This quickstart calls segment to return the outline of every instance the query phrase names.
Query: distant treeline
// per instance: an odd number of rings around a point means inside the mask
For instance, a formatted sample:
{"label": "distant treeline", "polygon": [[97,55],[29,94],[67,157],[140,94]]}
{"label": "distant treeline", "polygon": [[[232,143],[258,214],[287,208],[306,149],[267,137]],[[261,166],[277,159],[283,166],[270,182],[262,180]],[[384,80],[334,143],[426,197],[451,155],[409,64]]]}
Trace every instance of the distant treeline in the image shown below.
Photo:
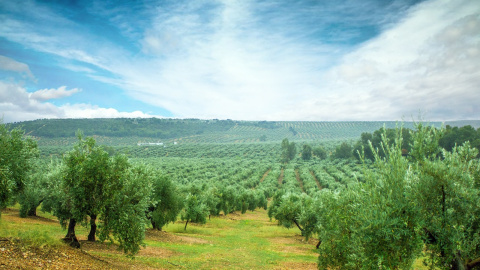
{"label": "distant treeline", "polygon": [[[455,146],[460,146],[469,141],[471,147],[478,149],[480,153],[480,128],[475,129],[475,128],[469,125],[461,127],[453,127],[447,124],[444,131],[438,141],[438,145],[448,151],[452,151]],[[372,150],[369,145],[371,143],[372,147],[379,150],[378,152],[380,156],[384,157],[385,155],[382,149],[381,142],[382,144],[382,134],[386,134],[388,141],[393,142],[396,135],[396,130],[387,128],[386,131],[382,128],[371,133],[366,132],[361,134],[361,137],[354,146],[353,149],[352,155],[358,159],[360,159],[359,153],[363,153],[366,159],[374,160],[374,156]],[[402,129],[402,150],[405,155],[408,155],[411,150],[411,146],[413,145],[412,136],[412,129]],[[351,157],[348,154],[347,157]]]}
{"label": "distant treeline", "polygon": [[15,123],[12,124],[13,127],[19,126],[26,131],[26,134],[33,136],[51,138],[71,137],[75,136],[76,131],[80,129],[87,136],[126,137],[130,136],[149,137],[154,137],[164,139],[201,134],[209,132],[223,132],[228,130],[236,124],[236,121],[228,120],[210,120],[188,119],[170,119],[148,118],[109,118],[107,119],[45,119]]}
{"label": "distant treeline", "polygon": [[[148,138],[147,141],[154,139],[163,141],[172,140],[180,140],[184,143],[221,143],[264,142],[278,142],[286,138],[292,141],[298,141],[357,140],[363,132],[372,133],[382,127],[389,129],[395,128],[401,123],[392,121],[257,121],[218,120],[150,118],[105,118],[101,119],[43,119],[9,124],[12,128],[19,127],[23,129],[27,135],[43,138],[53,139],[74,138],[77,131],[82,130],[85,136],[97,136],[115,139],[126,138]],[[453,126],[470,125],[474,131],[480,126],[480,121],[445,122],[444,125],[452,125],[452,132],[456,132]],[[404,128],[414,128],[414,122],[403,122]],[[430,124],[438,128],[443,123],[435,122]]]}

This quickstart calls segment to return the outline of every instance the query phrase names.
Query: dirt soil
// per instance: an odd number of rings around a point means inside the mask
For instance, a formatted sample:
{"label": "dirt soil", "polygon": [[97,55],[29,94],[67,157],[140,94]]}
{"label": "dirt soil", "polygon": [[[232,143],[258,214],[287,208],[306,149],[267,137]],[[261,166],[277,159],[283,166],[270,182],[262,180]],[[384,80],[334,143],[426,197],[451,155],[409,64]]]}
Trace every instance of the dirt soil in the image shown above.
{"label": "dirt soil", "polygon": [[74,249],[65,245],[58,248],[43,248],[29,247],[20,241],[13,239],[2,238],[0,241],[0,269],[126,269],[126,267],[109,263],[87,253],[79,249]]}

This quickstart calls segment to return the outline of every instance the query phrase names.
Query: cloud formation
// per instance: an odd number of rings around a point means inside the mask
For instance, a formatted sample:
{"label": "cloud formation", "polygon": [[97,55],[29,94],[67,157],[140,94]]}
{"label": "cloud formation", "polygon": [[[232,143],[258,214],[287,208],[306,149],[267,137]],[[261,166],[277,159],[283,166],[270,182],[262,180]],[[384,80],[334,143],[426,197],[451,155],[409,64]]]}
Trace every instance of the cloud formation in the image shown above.
{"label": "cloud formation", "polygon": [[[122,107],[131,99],[170,111],[174,117],[221,118],[252,120],[395,120],[414,117],[421,111],[428,120],[480,119],[480,31],[480,2],[470,0],[386,1],[280,1],[274,0],[260,1],[163,1],[149,0],[121,6],[112,1],[89,1],[72,6],[47,4],[34,1],[0,2],[7,11],[0,29],[0,37],[51,58],[55,68],[73,71],[75,81],[101,83],[115,88],[122,100],[113,111],[93,105],[76,105],[75,97],[94,97],[100,89],[86,85],[71,89],[42,86],[46,89],[26,94],[22,102],[31,106],[49,106],[47,100],[69,97],[67,103],[51,108],[62,111],[57,117],[68,115],[68,110],[83,109],[86,115],[106,114],[121,115]],[[33,77],[28,66],[4,56],[9,70]],[[82,21],[63,14],[71,14],[81,10]],[[63,82],[56,85],[78,85]]]}
{"label": "cloud formation", "polygon": [[[455,1],[441,0],[425,2],[413,9],[402,22],[384,32],[376,38],[369,41],[355,51],[345,56],[342,63],[331,70],[329,74],[330,87],[336,89],[340,95],[331,98],[345,101],[335,107],[350,112],[351,119],[374,118],[385,120],[395,115],[403,115],[409,119],[421,110],[432,120],[476,119],[480,118],[480,107],[476,105],[480,102],[480,3],[473,1]],[[320,99],[314,103],[318,109],[327,104]],[[317,114],[329,115],[324,110],[317,109]]]}
{"label": "cloud formation", "polygon": [[[480,118],[480,73],[480,23],[480,3],[473,1],[436,0],[419,4],[405,12],[405,16],[395,24],[386,26],[378,36],[361,44],[348,52],[317,40],[309,43],[294,35],[290,37],[284,35],[298,28],[294,22],[299,18],[281,18],[285,30],[278,32],[273,31],[272,27],[262,27],[251,12],[258,7],[256,3],[247,1],[224,1],[210,21],[192,15],[198,7],[194,5],[180,11],[161,12],[157,23],[146,31],[142,42],[144,51],[162,58],[161,62],[157,59],[145,62],[134,68],[145,72],[135,73],[118,70],[125,80],[132,84],[131,91],[132,96],[146,102],[167,108],[175,114],[184,117],[284,120],[394,120],[415,117],[420,111],[432,120],[475,119]],[[333,56],[337,57],[338,64],[331,66]]]}
{"label": "cloud formation", "polygon": [[30,79],[35,79],[29,68],[26,64],[19,62],[7,57],[0,55],[0,69],[3,70],[7,71],[11,71],[24,74],[24,75]]}
{"label": "cloud formation", "polygon": [[45,118],[104,118],[131,117],[136,118],[140,117],[144,118],[153,116],[140,111],[126,112],[122,112],[112,108],[103,108],[95,105],[87,104],[66,104],[59,106],[43,101],[52,99],[56,99],[68,96],[78,92],[78,89],[66,90],[65,85],[56,89],[46,89],[37,91],[33,93],[28,93],[24,87],[12,82],[5,82],[0,80],[0,118],[5,122],[15,122]]}
{"label": "cloud formation", "polygon": [[57,89],[46,89],[38,90],[30,94],[30,98],[39,101],[46,101],[46,100],[62,98],[70,96],[81,91],[80,89],[76,88],[69,90],[66,89],[66,86],[62,86]]}

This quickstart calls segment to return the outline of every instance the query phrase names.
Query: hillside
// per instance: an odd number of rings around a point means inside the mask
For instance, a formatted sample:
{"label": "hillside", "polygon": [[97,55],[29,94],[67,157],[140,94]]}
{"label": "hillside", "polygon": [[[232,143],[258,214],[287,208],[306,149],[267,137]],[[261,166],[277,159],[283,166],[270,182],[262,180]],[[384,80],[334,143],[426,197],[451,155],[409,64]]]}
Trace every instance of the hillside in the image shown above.
{"label": "hillside", "polygon": [[[85,136],[96,136],[110,138],[105,140],[105,145],[132,145],[141,142],[158,142],[171,143],[175,142],[190,143],[241,143],[264,142],[277,142],[285,138],[297,141],[320,141],[357,139],[364,132],[372,132],[382,127],[393,128],[400,123],[392,121],[383,122],[377,121],[320,122],[294,121],[245,121],[223,120],[175,119],[160,119],[156,118],[138,119],[117,118],[113,119],[45,119],[21,122],[11,124],[12,127],[21,126],[28,134],[46,141],[73,138],[77,130],[82,130]],[[413,128],[413,122],[404,122],[404,127]],[[467,125],[468,121],[452,122],[452,124]],[[471,121],[475,127],[479,125],[480,121]],[[431,122],[436,126],[440,126],[441,122]]]}

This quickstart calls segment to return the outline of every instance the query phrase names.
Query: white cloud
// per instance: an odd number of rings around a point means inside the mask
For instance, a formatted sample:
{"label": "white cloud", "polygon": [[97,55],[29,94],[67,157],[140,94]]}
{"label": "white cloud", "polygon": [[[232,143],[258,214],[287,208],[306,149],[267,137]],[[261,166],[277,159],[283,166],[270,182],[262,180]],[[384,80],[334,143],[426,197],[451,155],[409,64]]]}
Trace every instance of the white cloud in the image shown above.
{"label": "white cloud", "polygon": [[[332,51],[332,47],[327,45],[309,47],[305,44],[299,44],[287,37],[258,25],[255,17],[251,13],[253,3],[246,1],[225,1],[221,8],[215,10],[216,13],[207,19],[195,15],[195,3],[179,11],[159,12],[161,15],[151,29],[146,30],[143,45],[144,52],[150,53],[153,57],[142,61],[136,60],[127,64],[117,65],[117,72],[126,81],[123,85],[133,97],[147,103],[163,107],[180,117],[221,118],[248,119],[268,118],[271,112],[284,109],[289,104],[300,100],[311,93],[320,80],[317,72],[312,72],[312,68],[325,67],[329,57],[319,51]],[[290,24],[285,23],[285,29]]]}
{"label": "white cloud", "polygon": [[146,114],[140,111],[126,112],[120,112],[113,108],[102,108],[98,106],[89,104],[67,104],[59,107],[64,111],[64,117],[67,118],[118,118],[122,117],[129,118],[142,118],[155,117],[152,115]]}
{"label": "white cloud", "polygon": [[342,63],[333,69],[327,76],[329,83],[328,87],[336,90],[338,94],[303,102],[307,112],[297,116],[304,118],[315,115],[321,119],[336,119],[336,115],[342,115],[344,120],[376,119],[381,120],[415,117],[419,111],[424,112],[429,120],[480,119],[480,54],[480,1],[459,1],[439,0],[425,2],[414,8],[403,21],[387,30],[378,37],[366,43],[357,50],[345,56]]}
{"label": "white cloud", "polygon": [[57,99],[71,96],[72,95],[81,91],[80,89],[76,88],[69,90],[66,89],[66,86],[62,86],[57,89],[46,89],[38,90],[30,94],[30,98],[39,101],[44,101],[52,99]]}
{"label": "white cloud", "polygon": [[134,98],[166,108],[179,117],[287,120],[398,120],[416,116],[422,110],[430,120],[471,119],[480,119],[480,94],[479,22],[480,3],[476,1],[436,0],[422,3],[405,12],[405,17],[395,25],[391,24],[378,37],[366,42],[353,51],[342,57],[340,63],[326,72],[328,65],[342,53],[342,49],[319,43],[310,43],[284,35],[296,28],[289,29],[288,17],[283,20],[284,32],[268,32],[273,29],[261,27],[251,13],[254,8],[253,1],[224,1],[223,6],[212,19],[199,25],[201,18],[191,15],[183,16],[183,11],[166,18],[164,13],[157,24],[145,32],[144,51],[154,55],[152,59],[118,66],[117,73],[127,82],[124,86]]}
{"label": "white cloud", "polygon": [[12,72],[22,73],[26,76],[31,79],[35,79],[29,68],[26,64],[19,62],[7,57],[0,55],[0,69],[8,71],[14,71]]}
{"label": "white cloud", "polygon": [[[66,104],[61,106],[57,106],[48,102],[42,102],[38,99],[32,98],[32,95],[26,91],[26,89],[19,85],[10,82],[0,81],[0,116],[5,123],[47,118],[105,118],[128,117],[153,117],[156,115],[150,115],[139,111],[129,112],[122,112],[112,108],[103,108],[89,104]],[[63,91],[68,91],[63,87],[59,87],[60,91],[53,89],[54,91],[46,90],[47,96],[56,96]]]}
{"label": "white cloud", "polygon": [[36,119],[41,118],[57,118],[62,116],[62,111],[51,103],[43,103],[29,97],[29,93],[27,93],[26,89],[16,84],[0,81],[0,112],[4,122],[11,122]]}

